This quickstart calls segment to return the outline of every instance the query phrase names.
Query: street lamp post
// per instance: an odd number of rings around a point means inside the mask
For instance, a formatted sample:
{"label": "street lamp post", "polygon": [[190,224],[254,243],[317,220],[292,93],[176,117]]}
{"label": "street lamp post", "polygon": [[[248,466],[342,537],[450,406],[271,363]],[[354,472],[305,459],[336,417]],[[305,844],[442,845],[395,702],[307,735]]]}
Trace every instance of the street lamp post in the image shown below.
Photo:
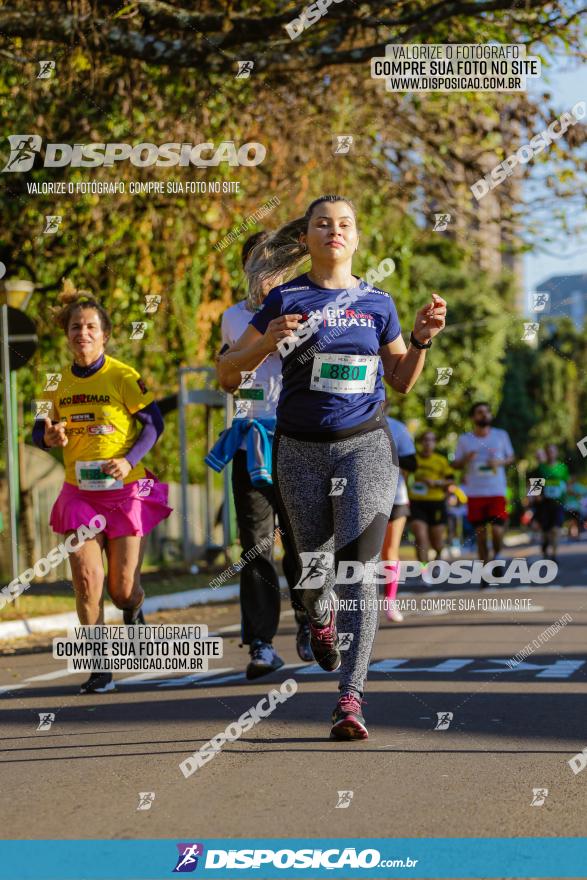
{"label": "street lamp post", "polygon": [[11,349],[18,351],[19,343],[36,343],[37,338],[34,333],[15,334],[10,332],[11,315],[15,309],[22,310],[28,305],[34,289],[34,284],[28,280],[8,279],[4,283],[4,290],[0,296],[0,334],[1,344],[0,357],[4,410],[4,436],[6,471],[8,495],[8,531],[11,580],[17,579],[19,571],[18,540],[19,480],[18,455],[18,420],[16,370],[11,368]]}

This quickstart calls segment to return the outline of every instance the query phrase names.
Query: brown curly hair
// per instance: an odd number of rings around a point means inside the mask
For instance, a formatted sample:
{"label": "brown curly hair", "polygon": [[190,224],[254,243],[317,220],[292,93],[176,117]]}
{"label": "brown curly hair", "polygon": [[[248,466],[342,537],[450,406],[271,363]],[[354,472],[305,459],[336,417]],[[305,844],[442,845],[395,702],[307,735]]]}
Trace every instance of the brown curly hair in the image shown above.
{"label": "brown curly hair", "polygon": [[98,313],[102,332],[109,337],[112,331],[112,324],[109,314],[101,304],[96,300],[91,292],[84,290],[77,289],[69,279],[64,279],[63,288],[58,297],[59,307],[52,309],[57,325],[67,334],[72,314],[78,309],[93,309]]}

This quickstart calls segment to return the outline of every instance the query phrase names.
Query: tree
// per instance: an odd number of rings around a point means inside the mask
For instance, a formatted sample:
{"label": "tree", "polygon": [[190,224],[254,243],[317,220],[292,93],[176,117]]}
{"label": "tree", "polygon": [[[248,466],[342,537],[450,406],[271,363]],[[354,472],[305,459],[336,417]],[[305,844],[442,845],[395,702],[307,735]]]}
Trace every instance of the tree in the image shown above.
{"label": "tree", "polygon": [[[392,257],[399,267],[388,288],[397,298],[404,329],[431,288],[448,294],[451,323],[435,347],[443,365],[453,366],[446,430],[459,431],[469,398],[481,394],[498,403],[504,370],[505,327],[514,308],[511,280],[478,272],[476,245],[478,217],[467,186],[480,175],[488,150],[498,161],[510,152],[520,126],[532,129],[549,117],[549,103],[514,94],[392,94],[368,75],[368,59],[392,42],[526,42],[529,51],[552,50],[557,42],[571,55],[579,43],[578,19],[570,2],[529,2],[520,7],[497,0],[478,3],[399,0],[390,13],[388,0],[371,0],[359,6],[337,4],[297,41],[290,40],[283,25],[301,11],[298,5],[286,12],[273,0],[233,4],[225,16],[212,3],[113,2],[46,0],[32,13],[9,2],[0,7],[0,95],[0,120],[6,132],[36,132],[45,143],[148,143],[259,142],[267,146],[267,158],[257,167],[180,168],[138,168],[129,163],[92,168],[43,168],[43,146],[30,173],[2,174],[0,256],[10,274],[26,275],[37,284],[31,313],[37,320],[41,340],[34,368],[24,377],[28,397],[36,397],[46,372],[65,362],[65,345],[55,337],[51,308],[64,275],[98,295],[114,317],[113,354],[136,364],[159,397],[175,392],[178,366],[213,363],[222,311],[244,292],[239,253],[244,237],[264,226],[271,228],[302,213],[311,199],[325,191],[341,191],[355,199],[362,231],[359,271],[375,267],[383,257]],[[124,180],[127,190],[117,196],[30,194],[29,184],[109,182]],[[416,391],[400,406],[409,416],[421,418],[426,397],[439,396],[431,366]],[[176,435],[172,415],[156,459],[170,480],[177,476]],[[217,180],[240,185],[236,194],[167,192],[167,185],[189,181],[208,184]],[[498,218],[516,228],[516,189],[502,185]],[[454,242],[431,230],[434,210],[450,211],[456,217]],[[584,192],[576,178],[581,159],[569,156],[569,135],[556,143],[561,159],[572,163],[567,189]],[[202,428],[194,414],[189,433],[197,440],[191,460],[192,479],[201,474]],[[353,149],[347,156],[333,154],[332,137],[347,132],[354,134]],[[164,183],[164,191],[151,197],[130,194],[130,183]],[[235,78],[237,59],[254,58],[256,67],[248,80]],[[41,57],[56,60],[55,78],[36,79]],[[42,234],[47,213],[64,217],[57,235]],[[142,342],[129,339],[132,320],[151,324]],[[163,302],[155,315],[144,315],[146,294],[160,294]],[[274,196],[279,202],[260,223],[255,218]],[[232,229],[239,231],[232,246],[219,246]],[[581,126],[574,126],[575,147],[581,145]]]}

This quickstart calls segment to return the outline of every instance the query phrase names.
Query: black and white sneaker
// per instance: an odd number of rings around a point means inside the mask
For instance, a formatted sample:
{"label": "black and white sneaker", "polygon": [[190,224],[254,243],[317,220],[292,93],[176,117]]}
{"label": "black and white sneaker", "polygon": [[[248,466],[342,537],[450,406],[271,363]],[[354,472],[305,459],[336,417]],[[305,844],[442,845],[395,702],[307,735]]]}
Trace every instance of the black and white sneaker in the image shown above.
{"label": "black and white sneaker", "polygon": [[86,682],[83,683],[79,692],[80,694],[99,693],[104,693],[110,691],[115,690],[115,685],[113,681],[113,677],[111,673],[92,673]]}
{"label": "black and white sneaker", "polygon": [[321,627],[318,627],[310,623],[311,636],[310,644],[316,661],[320,667],[326,671],[336,671],[341,665],[341,657],[337,633],[335,612],[331,609],[329,624]]}
{"label": "black and white sneaker", "polygon": [[123,618],[124,624],[128,626],[133,625],[145,625],[145,620],[141,604],[138,608],[130,609],[123,609]]}
{"label": "black and white sneaker", "polygon": [[250,680],[266,675],[278,669],[284,665],[284,661],[277,653],[271,644],[258,639],[250,645],[250,661],[246,669],[246,678]]}

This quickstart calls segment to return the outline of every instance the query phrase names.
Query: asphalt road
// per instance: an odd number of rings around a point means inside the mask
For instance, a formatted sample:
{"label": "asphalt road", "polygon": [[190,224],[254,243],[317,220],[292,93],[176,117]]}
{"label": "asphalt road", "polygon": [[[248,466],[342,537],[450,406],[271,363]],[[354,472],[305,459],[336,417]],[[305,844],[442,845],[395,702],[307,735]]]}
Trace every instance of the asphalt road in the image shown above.
{"label": "asphalt road", "polygon": [[[333,743],[328,740],[330,714],[336,702],[336,676],[299,662],[294,645],[295,626],[291,612],[284,613],[276,644],[288,666],[252,684],[244,679],[245,650],[238,646],[238,605],[157,614],[153,622],[204,623],[224,637],[224,657],[201,679],[175,674],[146,677],[119,673],[115,693],[79,697],[77,690],[85,675],[68,675],[63,664],[38,646],[0,656],[1,794],[4,838],[132,838],[283,837],[477,837],[584,835],[587,771],[574,774],[567,761],[587,746],[587,587],[587,544],[562,546],[560,575],[553,586],[426,594],[425,598],[524,600],[525,610],[476,610],[409,614],[403,625],[388,624],[382,616],[367,687],[365,713],[371,737],[364,743]],[[178,764],[288,677],[297,679],[297,693],[186,780]],[[513,670],[505,663],[565,613],[571,621]],[[38,731],[39,713],[55,713],[50,730]],[[148,809],[138,809],[140,792],[155,793]],[[453,715],[447,730],[437,729],[438,713]],[[516,548],[510,556],[536,551]]]}

